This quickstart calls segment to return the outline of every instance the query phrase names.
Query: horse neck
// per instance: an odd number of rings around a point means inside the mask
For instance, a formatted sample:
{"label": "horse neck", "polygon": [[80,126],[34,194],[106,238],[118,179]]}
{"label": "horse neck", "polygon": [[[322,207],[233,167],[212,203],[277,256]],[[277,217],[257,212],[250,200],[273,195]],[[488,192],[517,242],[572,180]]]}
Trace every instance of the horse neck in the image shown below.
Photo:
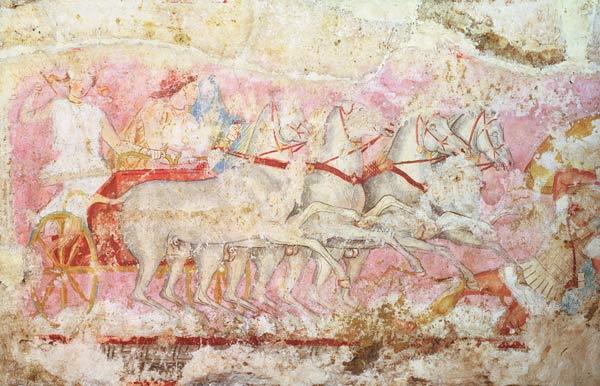
{"label": "horse neck", "polygon": [[454,133],[461,137],[470,147],[473,153],[478,153],[477,144],[478,137],[481,133],[484,122],[486,118],[484,112],[481,111],[476,113],[470,113],[461,115],[453,126]]}
{"label": "horse neck", "polygon": [[363,165],[362,160],[362,152],[355,150],[355,146],[349,138],[344,125],[344,116],[339,107],[336,107],[329,115],[326,122],[326,129],[324,133],[324,142],[319,155],[318,162],[324,162],[333,167],[347,174],[361,174]]}
{"label": "horse neck", "polygon": [[269,104],[263,108],[256,121],[252,130],[249,146],[246,153],[257,156],[269,152],[265,157],[282,161],[288,161],[290,157],[289,151],[277,151],[287,145],[283,142],[279,134],[279,119],[273,105]]}
{"label": "horse neck", "polygon": [[413,160],[417,160],[423,158],[423,154],[420,153],[418,143],[415,137],[415,126],[418,118],[413,118],[405,125],[398,129],[394,137],[391,142],[391,144],[386,153],[386,158],[391,161],[396,162]]}

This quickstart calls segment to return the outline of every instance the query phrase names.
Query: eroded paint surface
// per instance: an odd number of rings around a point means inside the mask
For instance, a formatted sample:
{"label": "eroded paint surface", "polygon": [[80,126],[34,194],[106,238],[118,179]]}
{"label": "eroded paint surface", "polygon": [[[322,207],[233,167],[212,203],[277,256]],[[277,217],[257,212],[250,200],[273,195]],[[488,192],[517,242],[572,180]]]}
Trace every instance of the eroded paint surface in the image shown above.
{"label": "eroded paint surface", "polygon": [[598,330],[600,95],[598,68],[598,4],[593,1],[405,1],[401,2],[305,1],[145,1],[126,2],[4,1],[0,4],[2,210],[0,268],[2,287],[2,381],[7,384],[367,384],[598,384]]}

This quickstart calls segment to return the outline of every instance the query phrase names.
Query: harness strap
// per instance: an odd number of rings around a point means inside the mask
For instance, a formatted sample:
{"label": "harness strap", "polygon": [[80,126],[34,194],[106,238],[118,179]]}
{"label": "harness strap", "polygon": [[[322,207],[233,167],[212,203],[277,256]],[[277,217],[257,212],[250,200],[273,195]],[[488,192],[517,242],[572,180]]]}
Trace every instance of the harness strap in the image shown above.
{"label": "harness strap", "polygon": [[394,165],[403,165],[407,164],[424,163],[428,162],[435,163],[436,163],[447,158],[449,156],[444,154],[437,157],[424,159],[412,160],[406,161],[394,162]]}
{"label": "harness strap", "polygon": [[306,164],[309,168],[309,172],[313,170],[318,170],[325,171],[332,174],[353,185],[361,184],[364,182],[364,178],[355,174],[351,176],[336,168],[326,163],[320,162],[312,162]]}
{"label": "harness strap", "polygon": [[[382,135],[378,135],[364,144],[357,148],[353,149],[344,155],[349,155],[354,153],[358,151],[360,151],[363,153],[370,147],[382,138]],[[327,164],[340,158],[340,155],[339,155],[322,162],[323,164]]]}
{"label": "harness strap", "polygon": [[362,182],[364,182],[371,178],[376,176],[386,171],[392,172],[398,175],[407,181],[411,185],[415,187],[424,192],[428,191],[427,190],[427,185],[419,182],[415,180],[407,173],[401,169],[396,166],[395,163],[390,160],[386,160],[381,163],[374,162],[365,167],[365,169],[361,178]]}
{"label": "harness strap", "polygon": [[219,147],[214,149],[220,150],[224,153],[239,158],[251,161],[252,163],[274,167],[282,169],[286,169],[289,163],[282,161],[274,159],[257,156],[253,156],[243,153],[232,151]]}
{"label": "harness strap", "polygon": [[468,141],[468,145],[471,149],[472,145],[472,140],[478,124],[480,119],[481,119],[483,115],[484,119],[484,124],[485,122],[484,111],[482,110],[478,115],[475,120],[471,129],[471,130]]}
{"label": "harness strap", "polygon": [[419,121],[420,123],[421,121],[426,128],[429,121],[430,120],[425,121],[425,119],[419,114],[417,117],[415,125],[415,138],[418,149],[423,147],[423,145],[420,140],[420,134]]}
{"label": "harness strap", "polygon": [[275,149],[258,154],[258,157],[260,157],[271,154],[276,153],[287,150],[292,150],[292,154],[298,151],[303,147],[305,146],[306,142],[302,142],[296,144],[290,145],[276,149]]}
{"label": "harness strap", "polygon": [[415,180],[411,177],[405,172],[396,166],[393,163],[389,170],[405,179],[408,183],[417,188],[423,192],[426,192],[428,188],[426,185]]}

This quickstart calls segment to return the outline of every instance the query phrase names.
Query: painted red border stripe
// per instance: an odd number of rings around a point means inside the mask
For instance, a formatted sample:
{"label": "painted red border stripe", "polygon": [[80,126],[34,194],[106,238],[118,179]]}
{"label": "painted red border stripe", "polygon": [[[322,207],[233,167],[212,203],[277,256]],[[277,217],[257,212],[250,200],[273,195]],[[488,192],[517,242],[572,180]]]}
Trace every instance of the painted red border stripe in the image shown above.
{"label": "painted red border stripe", "polygon": [[[229,346],[237,344],[254,346],[282,344],[291,346],[336,347],[357,345],[357,342],[350,342],[327,338],[303,339],[278,339],[255,337],[257,336],[241,339],[218,337],[174,336],[140,336],[128,337],[104,336],[96,338],[99,344],[129,345],[153,345],[157,344],[178,346],[178,345],[201,346]],[[463,338],[458,340],[474,341],[479,344],[486,342],[495,344],[498,349],[503,350],[528,350],[528,346],[520,340],[506,340],[499,338]],[[50,334],[48,335],[38,336],[38,338],[50,343],[69,343],[72,339],[66,336],[57,334]]]}
{"label": "painted red border stripe", "polygon": [[178,345],[203,346],[229,346],[237,344],[256,346],[267,344],[276,344],[280,343],[292,346],[330,346],[335,347],[356,345],[356,343],[327,338],[307,339],[266,339],[258,337],[250,337],[242,339],[219,337],[174,336],[129,337],[125,338],[112,336],[106,336],[97,338],[98,343],[104,344],[127,345],[151,345],[155,344]]}

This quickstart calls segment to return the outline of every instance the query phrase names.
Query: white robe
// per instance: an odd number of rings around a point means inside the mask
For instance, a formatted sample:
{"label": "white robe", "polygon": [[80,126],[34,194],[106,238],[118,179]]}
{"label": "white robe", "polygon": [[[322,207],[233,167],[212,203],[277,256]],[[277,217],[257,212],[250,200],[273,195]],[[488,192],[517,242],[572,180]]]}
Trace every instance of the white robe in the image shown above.
{"label": "white robe", "polygon": [[52,145],[53,151],[57,154],[57,158],[42,169],[41,178],[45,184],[50,185],[62,183],[62,190],[38,214],[39,218],[55,211],[63,210],[63,205],[68,194],[73,191],[78,190],[81,194],[74,196],[65,209],[85,219],[90,199],[107,179],[111,174],[101,155],[101,139],[102,121],[106,119],[104,112],[98,108],[87,103],[75,104],[66,99],[57,99],[52,102],[51,108],[52,126],[54,139]]}

